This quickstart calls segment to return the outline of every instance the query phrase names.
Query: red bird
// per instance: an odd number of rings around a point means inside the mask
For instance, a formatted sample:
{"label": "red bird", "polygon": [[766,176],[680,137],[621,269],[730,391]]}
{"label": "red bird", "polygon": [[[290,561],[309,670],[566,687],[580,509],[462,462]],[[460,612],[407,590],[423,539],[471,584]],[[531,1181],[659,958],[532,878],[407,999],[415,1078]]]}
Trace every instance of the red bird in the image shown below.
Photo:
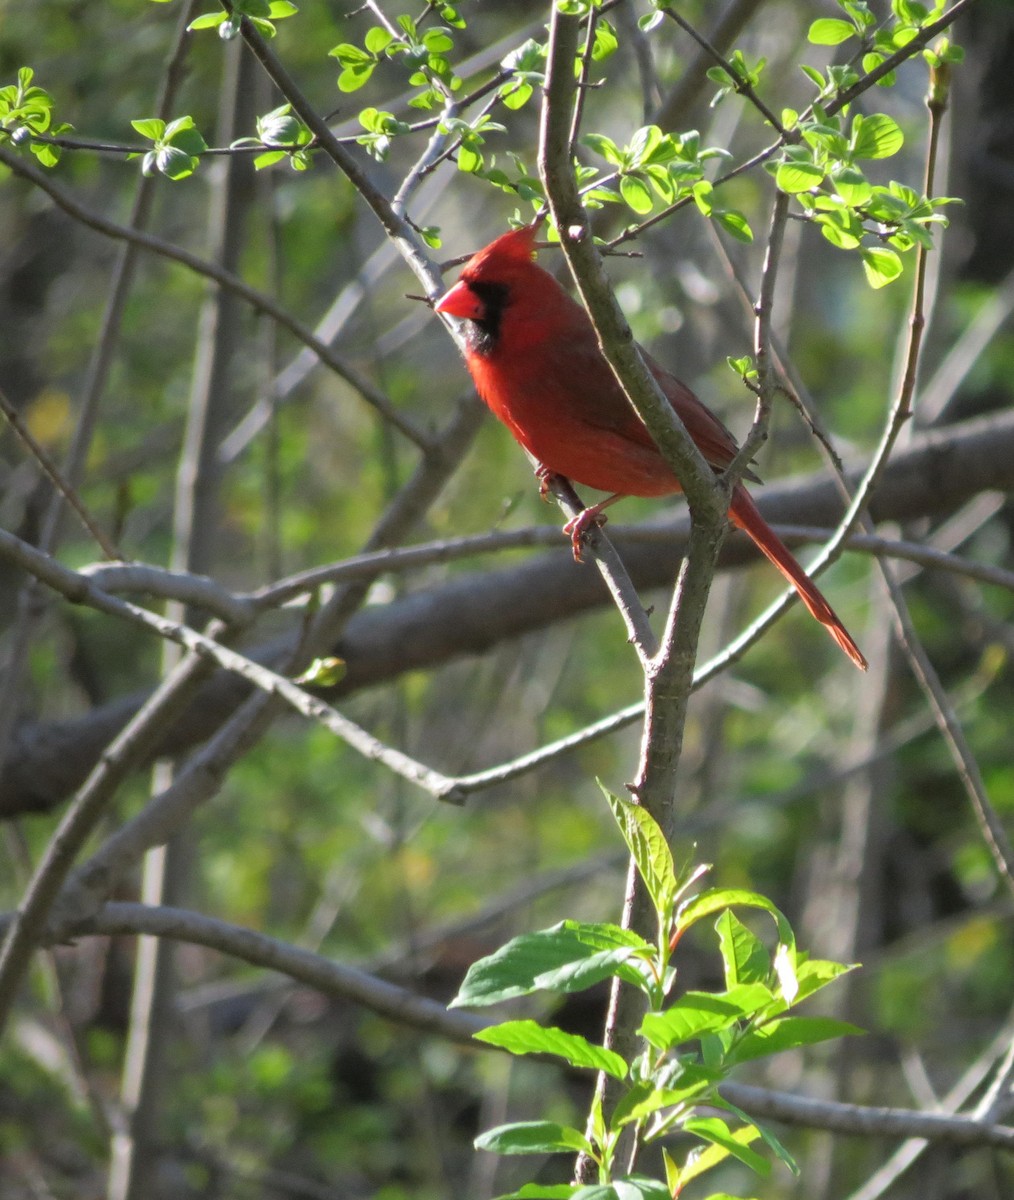
{"label": "red bird", "polygon": [[[589,315],[551,275],[534,263],[535,226],[502,234],[468,261],[458,281],[435,305],[436,312],[465,320],[466,363],[481,398],[547,472],[612,495],[564,526],[574,536],[575,555],[579,554],[581,533],[609,503],[624,496],[654,497],[678,493],[682,486],[623,392],[599,347]],[[821,623],[855,664],[865,670],[868,663],[832,608],[761,514],[743,484],[735,486],[728,515],[795,588],[811,615]],[[737,443],[727,428],[687,387],[642,351],[646,364],[708,463],[718,472],[726,468],[737,454]]]}

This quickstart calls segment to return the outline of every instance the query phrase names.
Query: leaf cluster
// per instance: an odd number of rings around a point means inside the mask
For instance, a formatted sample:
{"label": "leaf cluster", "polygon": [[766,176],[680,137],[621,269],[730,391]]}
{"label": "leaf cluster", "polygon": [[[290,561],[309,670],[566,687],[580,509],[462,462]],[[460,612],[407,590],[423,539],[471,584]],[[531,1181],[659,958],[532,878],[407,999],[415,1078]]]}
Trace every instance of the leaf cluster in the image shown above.
{"label": "leaf cluster", "polygon": [[16,147],[26,145],[42,166],[53,167],[58,162],[61,152],[60,147],[51,143],[37,140],[38,135],[60,135],[72,129],[69,124],[52,125],[54,101],[50,93],[33,84],[34,72],[30,67],[23,67],[18,70],[16,83],[0,87],[0,144],[8,140]]}
{"label": "leaf cluster", "polygon": [[[621,1085],[619,1098],[608,1115],[597,1095],[586,1132],[549,1120],[504,1124],[479,1136],[476,1147],[502,1154],[580,1152],[598,1165],[598,1185],[528,1186],[501,1200],[543,1197],[576,1200],[621,1200],[676,1196],[686,1183],[732,1156],[764,1176],[771,1163],[753,1144],[758,1142],[794,1171],[793,1159],[775,1135],[720,1095],[721,1085],[741,1063],[860,1031],[836,1019],[789,1015],[789,1010],[851,968],[800,954],[789,922],[767,898],[750,890],[720,888],[691,892],[708,868],[701,865],[678,872],[661,830],[646,809],[607,792],[606,797],[650,897],[658,921],[656,942],[613,924],[564,921],[548,929],[516,937],[492,955],[472,965],[453,1004],[484,1006],[542,991],[570,994],[614,977],[645,994],[648,1010],[638,1031],[644,1048],[630,1060],[583,1037],[527,1019],[505,1021],[476,1034],[477,1039],[517,1055],[536,1054],[563,1060],[571,1066],[605,1073]],[[676,991],[678,971],[671,958],[688,930],[710,917],[713,921],[726,986],[721,992]],[[681,1154],[663,1146],[667,1183],[617,1169],[617,1147],[624,1131],[632,1131],[639,1145],[689,1134],[694,1146]],[[774,952],[735,915],[737,907],[765,912],[774,923],[777,939]]]}

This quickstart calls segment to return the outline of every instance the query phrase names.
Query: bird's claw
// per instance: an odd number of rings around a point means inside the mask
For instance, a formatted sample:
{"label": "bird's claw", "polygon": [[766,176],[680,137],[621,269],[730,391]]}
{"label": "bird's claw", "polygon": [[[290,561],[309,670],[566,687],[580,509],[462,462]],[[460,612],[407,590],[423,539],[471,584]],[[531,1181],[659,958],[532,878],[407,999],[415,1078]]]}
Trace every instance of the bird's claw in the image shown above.
{"label": "bird's claw", "polygon": [[585,509],[567,521],[562,531],[570,536],[574,560],[579,563],[583,561],[582,557],[585,539],[589,530],[593,527],[601,528],[609,520],[596,505]]}
{"label": "bird's claw", "polygon": [[551,481],[555,473],[545,466],[540,464],[534,472],[539,483],[539,494],[543,502],[549,502],[550,496]]}

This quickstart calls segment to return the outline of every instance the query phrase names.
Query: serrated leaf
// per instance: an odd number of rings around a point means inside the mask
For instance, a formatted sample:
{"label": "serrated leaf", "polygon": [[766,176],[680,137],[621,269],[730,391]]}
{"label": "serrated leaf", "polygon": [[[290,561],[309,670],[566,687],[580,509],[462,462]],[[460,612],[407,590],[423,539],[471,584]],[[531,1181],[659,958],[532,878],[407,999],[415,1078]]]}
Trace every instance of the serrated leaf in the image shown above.
{"label": "serrated leaf", "polygon": [[903,132],[893,118],[886,114],[879,113],[864,117],[860,114],[854,119],[851,146],[853,155],[858,158],[881,159],[892,156],[900,150],[904,142]]}
{"label": "serrated leaf", "polygon": [[741,1062],[841,1037],[862,1034],[863,1030],[856,1026],[833,1018],[815,1017],[785,1017],[771,1022],[744,1035],[733,1048],[732,1055],[734,1061]]}
{"label": "serrated leaf", "polygon": [[588,1152],[591,1148],[584,1136],[576,1129],[549,1121],[532,1121],[502,1125],[478,1136],[474,1142],[475,1148],[502,1154],[539,1154],[565,1152]]}
{"label": "serrated leaf", "polygon": [[857,968],[858,964],[844,964],[828,960],[805,959],[797,964],[796,974],[799,990],[796,999],[797,1003],[814,994],[846,973]]}
{"label": "serrated leaf", "polygon": [[[542,988],[552,990],[559,979],[558,990],[577,990],[613,973],[607,956],[629,957],[634,951],[625,947],[604,952],[580,939],[571,923],[563,922],[549,929],[523,935],[513,939],[495,953],[472,964],[451,1006],[483,1006],[531,993]],[[579,974],[573,986],[565,986],[577,968],[588,966],[590,960],[594,960],[594,967],[588,977]]]}
{"label": "serrated leaf", "polygon": [[687,1064],[679,1078],[686,1076],[687,1082],[683,1087],[653,1087],[650,1082],[641,1082],[634,1086],[618,1101],[611,1118],[613,1127],[618,1128],[633,1121],[639,1121],[665,1108],[670,1108],[684,1103],[689,1099],[711,1089],[722,1077],[695,1064]]}
{"label": "serrated leaf", "polygon": [[821,18],[813,22],[809,28],[807,38],[811,44],[836,46],[840,44],[849,38],[857,35],[857,30],[850,22],[835,18]]}
{"label": "serrated leaf", "polygon": [[575,1067],[603,1071],[619,1081],[627,1076],[627,1065],[623,1058],[615,1052],[592,1043],[580,1035],[568,1033],[555,1027],[545,1027],[532,1020],[524,1019],[505,1022],[474,1034],[475,1039],[507,1050],[514,1054],[546,1053],[562,1058]]}
{"label": "serrated leaf", "polygon": [[656,910],[665,921],[672,909],[678,885],[671,851],[659,826],[646,808],[621,798],[600,784]]}
{"label": "serrated leaf", "polygon": [[771,968],[770,954],[762,942],[735,915],[730,909],[726,909],[720,914],[715,926],[719,941],[719,948],[723,961],[726,987],[730,988],[743,983],[763,982],[768,978]]}
{"label": "serrated leaf", "polygon": [[686,993],[661,1013],[649,1013],[643,1018],[639,1033],[658,1049],[667,1050],[708,1033],[718,1032],[734,1026],[744,1015],[744,1008],[741,1002],[720,995],[691,991]]}

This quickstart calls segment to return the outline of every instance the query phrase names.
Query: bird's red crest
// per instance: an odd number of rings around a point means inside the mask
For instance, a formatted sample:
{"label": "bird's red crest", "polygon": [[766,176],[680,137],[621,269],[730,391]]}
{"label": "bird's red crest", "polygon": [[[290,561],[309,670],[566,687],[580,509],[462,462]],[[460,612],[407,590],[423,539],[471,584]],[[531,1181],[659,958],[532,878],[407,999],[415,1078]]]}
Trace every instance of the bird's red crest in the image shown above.
{"label": "bird's red crest", "polygon": [[501,267],[506,263],[530,263],[535,253],[536,224],[508,231],[496,239],[473,256],[466,265],[465,272],[471,275],[480,273],[487,267]]}

